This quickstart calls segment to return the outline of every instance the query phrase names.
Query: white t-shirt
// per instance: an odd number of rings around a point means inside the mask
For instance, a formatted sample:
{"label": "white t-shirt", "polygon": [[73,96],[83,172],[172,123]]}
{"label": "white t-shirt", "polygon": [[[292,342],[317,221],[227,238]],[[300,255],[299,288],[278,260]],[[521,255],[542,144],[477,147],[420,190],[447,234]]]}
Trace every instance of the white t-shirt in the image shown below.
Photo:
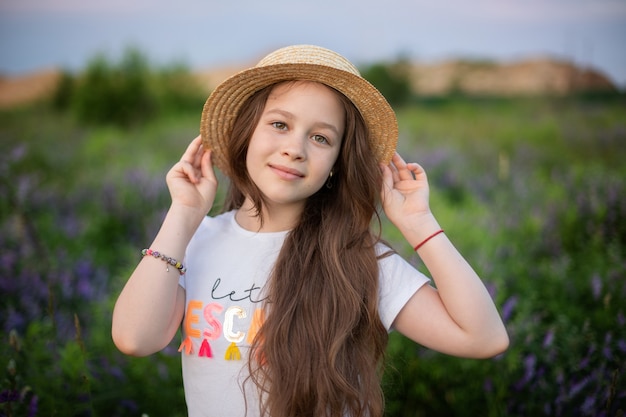
{"label": "white t-shirt", "polygon": [[[250,343],[263,319],[262,302],[264,298],[263,288],[288,232],[264,233],[251,232],[238,225],[233,211],[214,217],[205,217],[187,248],[185,259],[187,273],[181,277],[180,284],[186,289],[185,313],[183,324],[183,339],[181,344],[183,380],[189,416],[237,417],[246,415],[242,384],[248,374],[246,361]],[[389,331],[396,316],[409,299],[428,279],[397,254],[379,260],[380,272],[379,308],[382,323]],[[248,416],[256,416],[258,412],[258,400],[254,394],[254,388],[246,386],[248,406]]]}

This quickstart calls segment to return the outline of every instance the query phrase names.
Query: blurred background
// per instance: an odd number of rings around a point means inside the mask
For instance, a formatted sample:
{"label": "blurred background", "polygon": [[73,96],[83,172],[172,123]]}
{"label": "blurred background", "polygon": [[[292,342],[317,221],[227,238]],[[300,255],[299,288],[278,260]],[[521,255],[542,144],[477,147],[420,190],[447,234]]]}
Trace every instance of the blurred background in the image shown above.
{"label": "blurred background", "polygon": [[[186,416],[176,339],[165,351],[147,358],[128,358],[117,352],[110,339],[111,310],[115,299],[140,256],[139,251],[151,241],[170,202],[163,177],[198,131],[202,104],[217,83],[278,47],[298,43],[320,44],[346,56],[383,92],[399,115],[401,154],[426,166],[432,186],[432,208],[455,244],[483,277],[506,322],[512,340],[509,352],[490,360],[465,360],[429,351],[392,333],[384,382],[388,416],[620,416],[626,409],[626,166],[626,3],[622,0],[494,0],[426,2],[421,0],[359,1],[156,1],[0,0],[0,308],[2,381],[0,387],[0,416],[138,416]],[[424,266],[393,228],[385,221],[383,237],[419,268]]]}

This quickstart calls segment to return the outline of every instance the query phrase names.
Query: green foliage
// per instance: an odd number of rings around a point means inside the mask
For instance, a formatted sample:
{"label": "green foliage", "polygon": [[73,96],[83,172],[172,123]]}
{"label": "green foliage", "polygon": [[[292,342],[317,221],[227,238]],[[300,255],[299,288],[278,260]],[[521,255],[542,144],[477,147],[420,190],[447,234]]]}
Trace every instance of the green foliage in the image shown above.
{"label": "green foliage", "polygon": [[[0,158],[0,283],[3,296],[1,322],[3,333],[11,336],[0,343],[0,362],[8,370],[0,388],[0,415],[36,415],[65,416],[94,415],[117,416],[149,414],[185,415],[178,355],[173,346],[163,353],[146,358],[126,358],[114,348],[110,335],[113,294],[119,292],[131,265],[138,259],[137,250],[151,238],[163,215],[159,209],[146,212],[145,206],[163,207],[168,203],[162,169],[156,177],[146,171],[138,172],[128,160],[120,177],[107,174],[108,170],[117,173],[118,165],[101,154],[99,161],[81,158],[85,147],[94,146],[90,134],[55,114],[38,108],[24,113],[0,114],[2,129],[0,135],[7,150]],[[185,145],[170,137],[161,143],[161,150]],[[30,140],[39,131],[47,132],[41,140]]]}
{"label": "green foliage", "polygon": [[[389,369],[384,376],[388,416],[617,416],[624,411],[626,376],[622,365],[626,362],[626,251],[626,145],[626,104],[620,100],[578,99],[478,100],[465,97],[408,104],[399,110],[401,133],[400,152],[409,160],[420,162],[428,170],[431,187],[431,206],[449,236],[485,280],[504,317],[511,337],[510,351],[491,360],[470,360],[450,357],[419,346],[394,333],[388,347]],[[138,252],[155,235],[169,202],[163,175],[197,133],[201,104],[193,106],[187,94],[167,96],[163,91],[178,92],[185,89],[171,86],[159,91],[157,102],[169,101],[171,107],[156,106],[165,117],[146,119],[128,129],[111,124],[86,126],[70,114],[39,107],[0,113],[0,141],[5,151],[0,156],[0,287],[2,291],[0,361],[4,373],[0,388],[0,415],[36,415],[168,416],[185,415],[177,341],[161,353],[145,358],[129,358],[117,352],[110,338],[111,314],[114,301],[139,257]],[[385,222],[384,237],[422,271],[423,265],[397,232]],[[174,84],[176,66],[159,73],[137,64],[133,71],[150,73],[152,87],[159,74]],[[66,94],[73,109],[79,84],[67,82]],[[105,62],[109,74],[116,66]]]}
{"label": "green foliage", "polygon": [[392,106],[400,106],[406,104],[410,99],[412,94],[411,89],[410,75],[409,73],[410,65],[405,59],[400,59],[391,64],[381,63],[372,64],[361,71],[363,77],[375,86],[385,97]]}
{"label": "green foliage", "polygon": [[404,338],[393,338],[390,347],[390,362],[397,371],[387,374],[388,416],[454,415],[459,416],[491,415],[610,416],[623,414],[626,395],[623,365],[626,358],[626,337],[624,309],[626,302],[626,244],[626,172],[624,168],[626,106],[622,102],[601,104],[584,100],[487,100],[459,99],[407,108],[400,114],[401,124],[413,134],[414,141],[404,151],[408,158],[422,163],[430,175],[433,209],[453,240],[488,283],[506,321],[512,343],[507,353],[489,361],[470,361],[448,357],[416,347]]}
{"label": "green foliage", "polygon": [[103,123],[111,122],[123,125],[129,125],[151,118],[156,110],[156,106],[154,94],[149,87],[149,73],[147,61],[137,52],[131,51],[126,54],[118,65],[112,65],[103,57],[97,57],[88,67],[84,78],[77,88],[74,104],[74,108],[80,120],[87,122]]}
{"label": "green foliage", "polygon": [[83,124],[110,125],[125,127],[140,125],[161,116],[197,108],[205,98],[192,76],[184,65],[180,64],[173,65],[157,70],[152,69],[147,58],[136,49],[130,47],[118,62],[113,62],[104,55],[99,55],[92,59],[83,75],[75,78],[66,72],[62,77],[52,103],[60,110],[70,109]]}

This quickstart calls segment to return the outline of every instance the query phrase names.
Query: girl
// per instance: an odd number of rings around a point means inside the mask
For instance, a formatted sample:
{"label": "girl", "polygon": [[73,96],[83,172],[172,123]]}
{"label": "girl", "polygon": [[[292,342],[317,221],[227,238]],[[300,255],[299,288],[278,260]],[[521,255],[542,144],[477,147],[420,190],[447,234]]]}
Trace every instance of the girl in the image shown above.
{"label": "girl", "polygon": [[[190,416],[383,416],[383,399],[379,378],[389,330],[395,329],[420,344],[452,355],[477,358],[496,356],[508,347],[508,336],[497,311],[480,279],[450,242],[430,210],[426,173],[417,163],[406,163],[395,151],[398,131],[394,113],[380,93],[359,75],[355,67],[337,53],[318,47],[303,45],[284,48],[269,55],[256,66],[225,80],[209,97],[203,111],[200,136],[192,141],[179,162],[166,174],[172,202],[159,233],[121,292],[113,314],[113,341],[122,352],[142,357],[164,349],[182,325],[181,351],[186,400]],[[387,247],[370,228],[372,219],[378,221],[377,203],[421,257],[438,287],[428,286],[428,279]],[[213,164],[229,177],[230,183],[223,214],[208,218],[218,187]]]}

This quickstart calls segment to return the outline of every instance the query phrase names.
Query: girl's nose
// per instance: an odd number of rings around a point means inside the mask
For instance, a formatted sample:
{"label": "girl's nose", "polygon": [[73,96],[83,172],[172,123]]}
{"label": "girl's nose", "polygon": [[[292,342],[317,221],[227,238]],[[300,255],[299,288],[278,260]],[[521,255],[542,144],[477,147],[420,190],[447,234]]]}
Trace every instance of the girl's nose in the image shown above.
{"label": "girl's nose", "polygon": [[302,134],[295,133],[290,135],[283,141],[282,146],[281,154],[289,157],[294,160],[301,160],[305,159],[306,155],[306,135]]}

